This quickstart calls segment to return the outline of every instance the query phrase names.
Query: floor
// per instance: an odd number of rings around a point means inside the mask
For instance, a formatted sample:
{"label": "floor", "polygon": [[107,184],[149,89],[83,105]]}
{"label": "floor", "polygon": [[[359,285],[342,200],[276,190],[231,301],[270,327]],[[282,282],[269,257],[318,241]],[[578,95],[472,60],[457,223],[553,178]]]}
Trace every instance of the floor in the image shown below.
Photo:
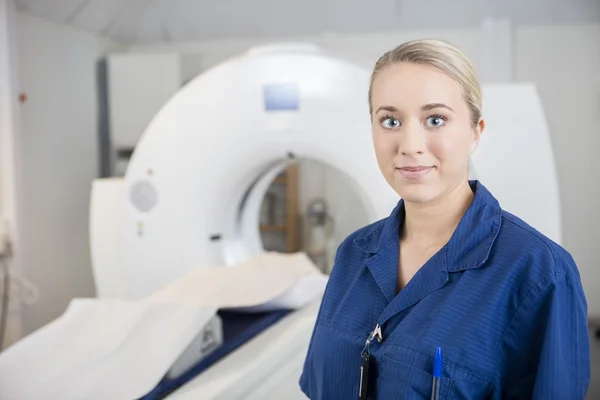
{"label": "floor", "polygon": [[[590,331],[591,343],[590,342],[591,351],[591,359],[592,369],[591,380],[586,400],[600,400],[600,337],[596,336],[596,332],[592,328]],[[594,329],[600,330],[600,326]]]}

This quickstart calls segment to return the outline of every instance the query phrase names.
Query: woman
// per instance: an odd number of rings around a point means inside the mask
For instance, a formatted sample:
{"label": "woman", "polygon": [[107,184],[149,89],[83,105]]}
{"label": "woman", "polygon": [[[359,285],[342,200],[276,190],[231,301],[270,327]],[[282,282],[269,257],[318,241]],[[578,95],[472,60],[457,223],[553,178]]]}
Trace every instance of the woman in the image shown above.
{"label": "woman", "polygon": [[[427,399],[435,389],[438,399],[584,399],[590,377],[589,338],[587,327],[587,306],[576,264],[569,253],[517,217],[501,209],[496,199],[480,182],[467,180],[470,154],[475,150],[485,126],[482,119],[480,86],[470,62],[458,49],[443,41],[423,40],[406,43],[380,57],[373,71],[369,96],[373,139],[378,163],[383,176],[402,199],[389,217],[354,232],[340,245],[313,333],[300,382],[302,390],[310,399]],[[442,362],[433,368],[439,347]],[[434,384],[434,371],[440,375],[439,384]]]}

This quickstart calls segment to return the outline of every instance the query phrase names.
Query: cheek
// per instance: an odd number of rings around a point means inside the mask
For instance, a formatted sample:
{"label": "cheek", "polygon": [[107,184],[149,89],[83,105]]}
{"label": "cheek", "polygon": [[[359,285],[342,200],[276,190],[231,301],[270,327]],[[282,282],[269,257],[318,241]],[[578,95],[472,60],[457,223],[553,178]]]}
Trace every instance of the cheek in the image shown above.
{"label": "cheek", "polygon": [[435,135],[431,137],[428,144],[429,150],[435,158],[439,161],[443,169],[444,166],[448,167],[453,166],[462,167],[468,160],[471,148],[470,147],[470,142],[465,139],[464,135],[460,135],[452,132],[446,132],[441,135]]}
{"label": "cheek", "polygon": [[375,152],[377,157],[379,161],[385,161],[393,158],[395,154],[395,142],[390,135],[387,136],[377,132],[373,133],[373,140]]}

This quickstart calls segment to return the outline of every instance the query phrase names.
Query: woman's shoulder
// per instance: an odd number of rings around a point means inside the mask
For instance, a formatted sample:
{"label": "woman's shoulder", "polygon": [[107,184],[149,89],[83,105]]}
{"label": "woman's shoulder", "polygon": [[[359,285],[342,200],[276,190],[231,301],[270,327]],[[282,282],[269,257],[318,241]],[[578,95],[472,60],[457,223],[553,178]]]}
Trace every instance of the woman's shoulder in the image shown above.
{"label": "woman's shoulder", "polygon": [[497,259],[509,262],[512,269],[528,275],[532,278],[536,276],[540,279],[558,274],[573,278],[579,281],[580,277],[577,265],[571,253],[564,247],[519,217],[502,209],[502,225],[497,237],[493,252]]}
{"label": "woman's shoulder", "polygon": [[344,238],[344,239],[338,247],[336,257],[342,257],[346,254],[359,252],[368,253],[374,253],[377,249],[385,226],[390,217],[384,218],[368,224],[357,229]]}
{"label": "woman's shoulder", "polygon": [[337,248],[331,277],[335,278],[341,274],[346,278],[350,276],[353,269],[358,272],[364,265],[365,260],[375,253],[379,245],[380,239],[386,223],[389,217],[387,217],[368,224],[357,229],[345,237],[341,242]]}

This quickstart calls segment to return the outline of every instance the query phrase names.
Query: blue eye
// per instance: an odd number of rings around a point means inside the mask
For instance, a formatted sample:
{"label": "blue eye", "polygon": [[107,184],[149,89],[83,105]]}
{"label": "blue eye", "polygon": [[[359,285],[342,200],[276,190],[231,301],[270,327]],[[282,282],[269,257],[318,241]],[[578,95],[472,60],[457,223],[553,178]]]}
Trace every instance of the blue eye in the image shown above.
{"label": "blue eye", "polygon": [[446,121],[446,117],[440,115],[436,115],[428,118],[427,121],[428,126],[434,127],[436,128],[441,126],[444,125],[445,121]]}
{"label": "blue eye", "polygon": [[380,119],[381,123],[385,129],[392,129],[396,128],[400,126],[400,122],[396,119],[392,117],[387,116]]}

